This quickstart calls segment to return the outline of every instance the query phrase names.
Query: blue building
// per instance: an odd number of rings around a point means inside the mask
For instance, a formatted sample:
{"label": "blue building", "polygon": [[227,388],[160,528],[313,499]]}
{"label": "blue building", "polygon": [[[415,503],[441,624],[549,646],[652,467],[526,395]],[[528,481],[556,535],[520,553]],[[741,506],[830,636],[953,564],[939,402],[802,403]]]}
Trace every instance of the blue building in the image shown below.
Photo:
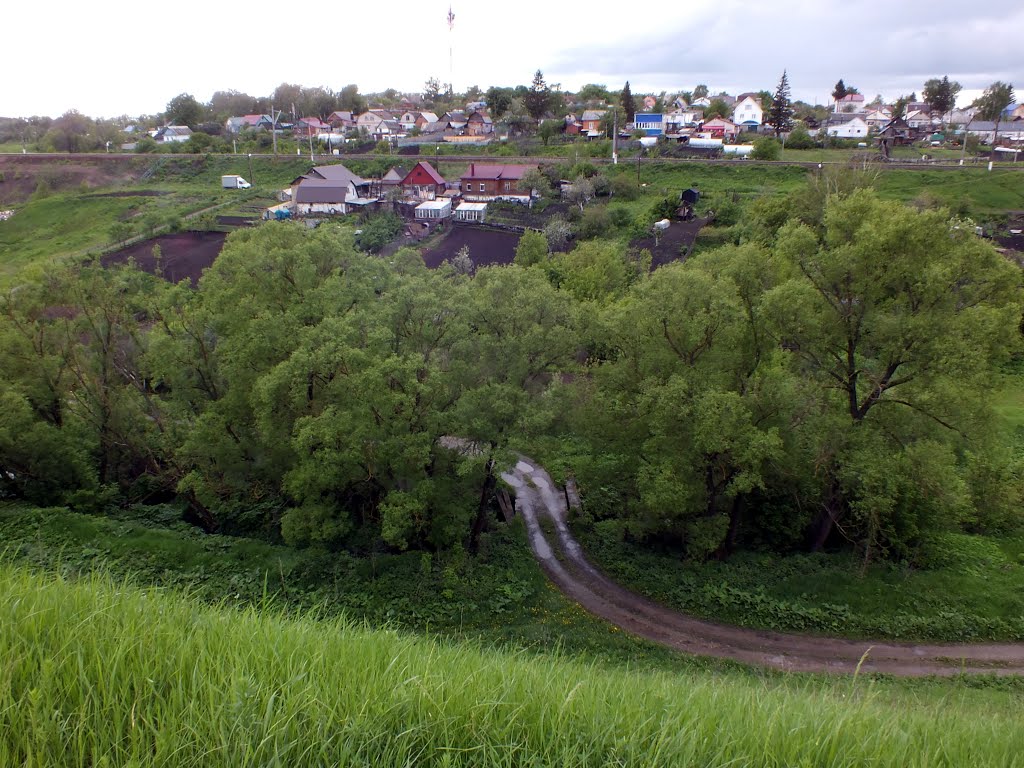
{"label": "blue building", "polygon": [[664,132],[664,117],[662,114],[640,113],[636,113],[634,119],[635,128],[642,131],[648,136],[661,136]]}

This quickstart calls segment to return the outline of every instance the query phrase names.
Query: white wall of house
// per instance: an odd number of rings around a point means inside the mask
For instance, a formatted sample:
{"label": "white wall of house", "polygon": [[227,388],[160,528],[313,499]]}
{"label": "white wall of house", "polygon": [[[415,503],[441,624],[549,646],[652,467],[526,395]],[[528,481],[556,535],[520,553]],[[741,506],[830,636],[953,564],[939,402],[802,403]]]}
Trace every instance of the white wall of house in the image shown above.
{"label": "white wall of house", "polygon": [[314,214],[325,214],[329,215],[344,214],[348,212],[347,207],[345,203],[296,203],[295,208],[296,214],[302,216]]}
{"label": "white wall of house", "polygon": [[747,96],[741,101],[736,104],[732,116],[732,121],[738,125],[748,122],[754,122],[759,125],[763,123],[763,110],[759,102],[751,96]]}
{"label": "white wall of house", "polygon": [[840,138],[863,138],[867,136],[869,131],[867,123],[862,118],[855,118],[847,122],[839,125],[830,125],[827,129],[828,134]]}

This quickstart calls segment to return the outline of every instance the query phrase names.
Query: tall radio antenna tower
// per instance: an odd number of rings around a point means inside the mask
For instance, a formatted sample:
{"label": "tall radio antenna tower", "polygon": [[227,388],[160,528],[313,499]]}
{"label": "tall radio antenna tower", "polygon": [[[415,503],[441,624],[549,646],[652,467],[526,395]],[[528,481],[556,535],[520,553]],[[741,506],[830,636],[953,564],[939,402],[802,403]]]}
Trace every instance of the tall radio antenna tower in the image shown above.
{"label": "tall radio antenna tower", "polygon": [[453,68],[453,29],[455,16],[450,5],[447,17],[447,21],[449,29],[449,67],[450,71],[449,78],[449,85],[453,93],[454,91]]}

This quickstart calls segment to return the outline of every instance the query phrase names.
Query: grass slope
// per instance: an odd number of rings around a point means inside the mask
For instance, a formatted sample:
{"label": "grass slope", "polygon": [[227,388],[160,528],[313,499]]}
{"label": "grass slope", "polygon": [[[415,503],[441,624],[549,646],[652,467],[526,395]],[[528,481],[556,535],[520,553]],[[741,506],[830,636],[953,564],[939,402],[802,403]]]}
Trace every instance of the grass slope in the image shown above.
{"label": "grass slope", "polygon": [[561,658],[537,658],[412,638],[388,631],[371,631],[337,619],[287,618],[254,608],[236,611],[150,590],[142,591],[98,577],[73,583],[0,566],[0,764],[32,766],[160,765],[305,766],[339,765],[496,766],[854,766],[1012,766],[1024,761],[1024,737],[1016,712],[950,699],[896,709],[893,700],[854,680],[830,690],[784,687],[701,674],[679,675],[603,669]]}

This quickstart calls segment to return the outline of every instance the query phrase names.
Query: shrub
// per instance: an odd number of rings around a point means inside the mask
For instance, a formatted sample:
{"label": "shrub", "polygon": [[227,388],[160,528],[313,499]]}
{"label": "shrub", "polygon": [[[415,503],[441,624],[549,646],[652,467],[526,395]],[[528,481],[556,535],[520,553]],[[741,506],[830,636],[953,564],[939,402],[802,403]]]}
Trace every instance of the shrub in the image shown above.
{"label": "shrub", "polygon": [[769,161],[778,160],[781,155],[781,143],[773,137],[763,136],[754,141],[754,148],[750,156],[752,159]]}
{"label": "shrub", "polygon": [[809,134],[806,127],[802,125],[797,125],[790,133],[786,139],[785,144],[785,148],[790,149],[801,150],[814,148],[816,144],[814,139]]}

